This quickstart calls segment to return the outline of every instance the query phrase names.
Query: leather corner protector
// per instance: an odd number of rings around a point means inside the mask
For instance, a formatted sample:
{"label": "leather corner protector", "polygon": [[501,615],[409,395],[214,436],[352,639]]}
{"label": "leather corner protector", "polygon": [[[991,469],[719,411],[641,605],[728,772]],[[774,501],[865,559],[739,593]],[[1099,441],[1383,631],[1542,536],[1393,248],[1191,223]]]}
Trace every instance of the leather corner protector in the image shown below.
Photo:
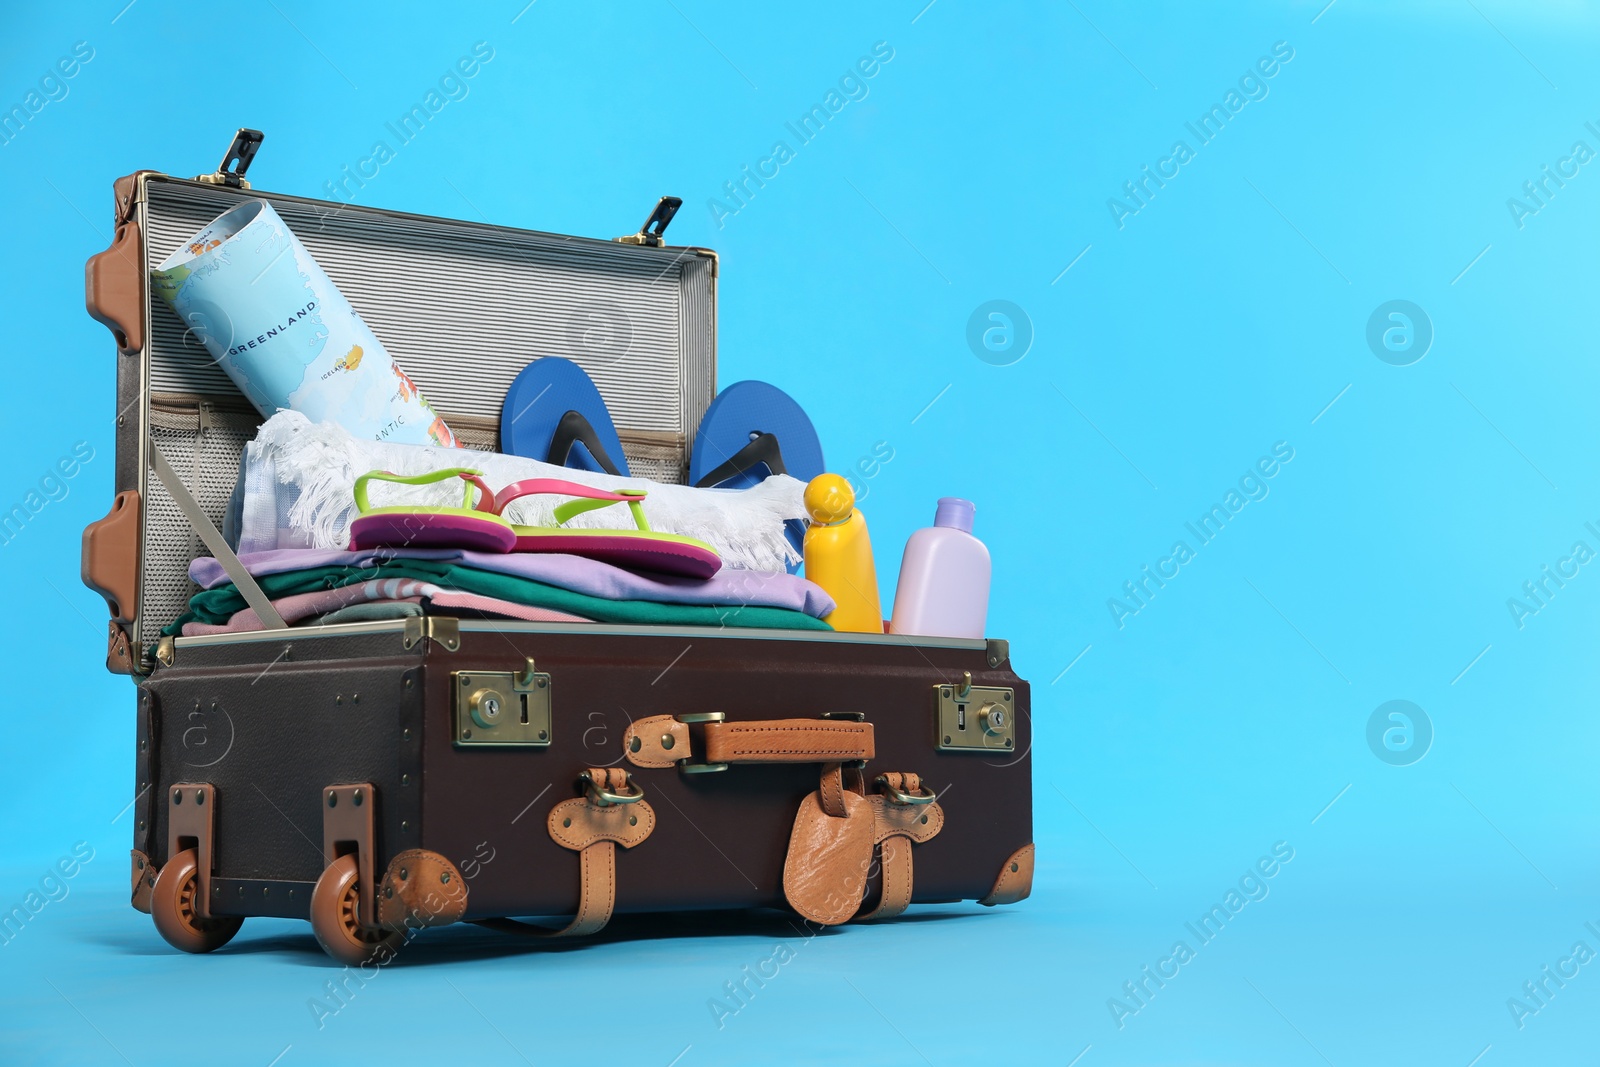
{"label": "leather corner protector", "polygon": [[116,495],[106,516],[89,524],[83,531],[81,551],[81,577],[83,584],[103,597],[114,622],[130,625],[137,616],[138,556],[141,506],[138,491],[126,490]]}
{"label": "leather corner protector", "polygon": [[108,672],[113,674],[132,675],[135,671],[130,638],[126,630],[115,620],[109,620],[108,625],[108,641],[106,665]]}
{"label": "leather corner protector", "polygon": [[782,874],[785,899],[802,917],[822,925],[838,925],[851,919],[861,907],[873,854],[875,820],[867,798],[847,790],[843,794],[846,816],[831,816],[823,809],[817,792],[810,793],[801,801],[794,824]]}
{"label": "leather corner protector", "polygon": [[936,802],[925,805],[908,805],[894,803],[879,793],[866,798],[872,806],[875,826],[875,843],[880,843],[888,837],[900,834],[919,844],[924,843],[938,834],[944,825],[945,817],[941,806]]}
{"label": "leather corner protector", "polygon": [[127,222],[120,224],[109,248],[90,257],[85,264],[85,306],[90,316],[112,331],[119,349],[125,353],[139,352],[144,346],[145,263],[139,226]]}
{"label": "leather corner protector", "polygon": [[571,798],[554,806],[547,820],[548,829],[552,839],[565,848],[580,852],[598,841],[611,841],[625,848],[632,848],[647,839],[655,826],[655,815],[649,804],[643,800],[628,804],[612,804],[601,806],[585,796]]}
{"label": "leather corner protector", "polygon": [[460,921],[466,911],[468,892],[465,880],[454,864],[438,853],[423,849],[412,849],[400,853],[392,859],[376,892],[378,923],[388,929],[441,926]]}
{"label": "leather corner protector", "polygon": [[159,174],[159,171],[144,169],[116,179],[113,184],[115,216],[118,223],[132,222],[141,177],[147,174]]}
{"label": "leather corner protector", "polygon": [[131,904],[134,909],[150,915],[152,893],[157,874],[156,868],[142,851],[135,849],[131,851]]}
{"label": "leather corner protector", "polygon": [[1031,894],[1034,870],[1035,845],[1031,843],[1015,851],[1003,866],[990,894],[979,901],[981,905],[990,906],[1010,904],[1023,900]]}
{"label": "leather corner protector", "polygon": [[670,768],[691,755],[691,741],[688,726],[668,714],[641,719],[631,723],[623,735],[624,753],[629,762],[641,768]]}

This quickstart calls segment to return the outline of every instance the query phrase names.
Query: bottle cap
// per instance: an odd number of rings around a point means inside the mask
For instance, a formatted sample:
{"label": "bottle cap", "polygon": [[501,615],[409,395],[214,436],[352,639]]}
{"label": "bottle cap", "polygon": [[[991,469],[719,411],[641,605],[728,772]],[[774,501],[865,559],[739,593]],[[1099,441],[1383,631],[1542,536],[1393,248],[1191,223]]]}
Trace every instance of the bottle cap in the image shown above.
{"label": "bottle cap", "polygon": [[945,497],[938,500],[934,522],[935,527],[953,528],[970,534],[973,528],[975,511],[975,505],[970,501],[961,498]]}
{"label": "bottle cap", "polygon": [[855,495],[848,481],[839,475],[826,473],[813,478],[804,492],[804,504],[813,521],[822,525],[834,525],[849,519],[853,515]]}

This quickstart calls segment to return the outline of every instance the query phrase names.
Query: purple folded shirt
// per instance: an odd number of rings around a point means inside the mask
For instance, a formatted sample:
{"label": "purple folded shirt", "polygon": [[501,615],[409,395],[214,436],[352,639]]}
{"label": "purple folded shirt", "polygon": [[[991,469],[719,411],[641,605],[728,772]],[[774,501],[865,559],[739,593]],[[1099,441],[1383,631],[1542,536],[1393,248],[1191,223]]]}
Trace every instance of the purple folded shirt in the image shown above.
{"label": "purple folded shirt", "polygon": [[[773,607],[794,610],[819,618],[834,610],[834,600],[819,586],[795,575],[724,568],[707,580],[665,575],[645,575],[584,557],[555,553],[519,553],[499,554],[450,549],[381,549],[356,552],[313,549],[282,549],[244,554],[239,558],[251,575],[261,576],[328,566],[371,567],[374,563],[407,559],[454,562],[473,568],[516,576],[599,598],[696,605]],[[230,582],[221,565],[212,557],[199,557],[190,565],[190,577],[204,589]]]}

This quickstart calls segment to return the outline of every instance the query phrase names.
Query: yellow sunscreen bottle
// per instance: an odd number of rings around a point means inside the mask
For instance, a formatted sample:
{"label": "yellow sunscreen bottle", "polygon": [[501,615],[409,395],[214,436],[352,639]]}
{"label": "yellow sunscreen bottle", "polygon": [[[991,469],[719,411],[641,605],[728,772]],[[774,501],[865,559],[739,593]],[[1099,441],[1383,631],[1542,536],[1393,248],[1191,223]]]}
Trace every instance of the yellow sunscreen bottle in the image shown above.
{"label": "yellow sunscreen bottle", "polygon": [[854,508],[854,493],[846,479],[835,474],[822,474],[812,480],[805,489],[804,502],[813,523],[806,532],[804,543],[805,577],[824,589],[835,600],[836,608],[822,619],[837,631],[883,633],[883,626],[878,587],[866,518]]}

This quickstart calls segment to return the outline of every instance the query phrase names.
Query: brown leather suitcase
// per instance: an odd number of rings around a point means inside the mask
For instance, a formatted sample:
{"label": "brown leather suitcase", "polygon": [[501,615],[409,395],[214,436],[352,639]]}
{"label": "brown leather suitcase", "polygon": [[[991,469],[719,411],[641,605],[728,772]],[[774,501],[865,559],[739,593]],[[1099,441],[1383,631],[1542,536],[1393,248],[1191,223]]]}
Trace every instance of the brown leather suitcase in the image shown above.
{"label": "brown leather suitcase", "polygon": [[[307,918],[326,950],[345,963],[387,958],[417,929],[465,920],[538,937],[596,932],[613,913],[786,906],[818,924],[893,917],[915,902],[1011,903],[1028,896],[1032,874],[1029,690],[1011,669],[1007,642],[732,628],[529,623],[441,616],[156,640],[193,591],[186,568],[223,512],[243,447],[260,420],[164,306],[150,301],[148,270],[196,226],[249,194],[272,202],[466,442],[493,447],[493,412],[526,354],[482,336],[513,333],[585,365],[614,406],[629,463],[646,476],[681,482],[691,430],[714,392],[716,256],[706,250],[663,246],[660,209],[642,231],[610,243],[251,192],[242,174],[260,139],[243,130],[217,173],[189,181],[143,171],[115,183],[117,236],[87,267],[88,308],[117,337],[117,493],[110,514],[84,532],[84,581],[108,600],[108,667],[133,676],[139,697],[132,901],[177,948],[204,952],[224,944],[250,915]],[[623,316],[651,373],[574,341],[572,305]],[[495,271],[532,292],[475,306],[471,277],[489,258]],[[412,288],[402,267],[424,257],[432,265],[428,291]],[[418,338],[460,346],[451,361],[429,360]]]}

